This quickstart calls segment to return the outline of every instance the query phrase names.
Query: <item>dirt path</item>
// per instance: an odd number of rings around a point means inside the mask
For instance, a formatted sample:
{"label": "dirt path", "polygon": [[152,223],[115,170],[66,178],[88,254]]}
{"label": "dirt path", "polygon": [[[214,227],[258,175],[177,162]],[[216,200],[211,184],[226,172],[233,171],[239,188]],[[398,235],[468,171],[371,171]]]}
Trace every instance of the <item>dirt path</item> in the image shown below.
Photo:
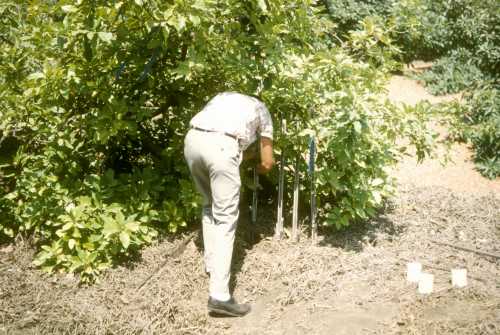
{"label": "dirt path", "polygon": [[[395,172],[395,175],[402,185],[412,184],[422,187],[444,187],[449,189],[454,192],[463,193],[469,193],[479,195],[484,195],[492,193],[500,197],[500,177],[495,180],[490,180],[481,176],[474,167],[471,150],[464,144],[460,144],[456,143],[451,146],[449,154],[451,159],[444,167],[443,164],[444,149],[441,149],[442,156],[435,159],[427,159],[419,165],[414,157],[409,157],[402,161]],[[414,105],[421,101],[427,100],[432,104],[460,99],[460,94],[449,95],[440,97],[432,96],[419,84],[415,81],[402,76],[394,76],[388,86],[388,96],[391,101],[395,103],[404,103],[410,105]]]}
{"label": "dirt path", "polygon": [[[452,243],[500,254],[500,213],[499,180],[488,181],[477,174],[469,160],[470,154],[464,146],[457,146],[452,155],[457,164],[443,167],[436,161],[429,161],[417,167],[412,157],[402,162],[395,173],[401,180],[398,195],[377,218],[365,224],[355,226],[347,232],[338,232],[323,239],[319,245],[313,246],[305,235],[297,245],[272,239],[273,211],[263,211],[256,229],[257,241],[251,243],[246,236],[247,225],[241,225],[236,241],[234,260],[234,294],[238,299],[252,303],[253,311],[245,319],[211,318],[206,313],[207,278],[203,272],[201,244],[198,237],[188,243],[180,256],[164,257],[183,244],[181,239],[165,240],[143,250],[134,261],[108,271],[99,283],[88,287],[79,287],[76,278],[64,275],[49,277],[31,266],[32,251],[28,242],[18,241],[16,245],[0,247],[0,334],[302,334],[500,334],[500,319],[499,260],[435,244],[433,240]],[[406,284],[405,275],[407,261],[422,261],[425,271],[435,274],[435,292],[427,296],[418,295],[415,285]],[[413,81],[400,77],[394,77],[389,87],[389,98],[411,104],[425,98],[437,101]],[[469,272],[469,285],[463,289],[451,288],[449,269],[462,266]],[[168,262],[147,284],[138,289],[164,259]]]}

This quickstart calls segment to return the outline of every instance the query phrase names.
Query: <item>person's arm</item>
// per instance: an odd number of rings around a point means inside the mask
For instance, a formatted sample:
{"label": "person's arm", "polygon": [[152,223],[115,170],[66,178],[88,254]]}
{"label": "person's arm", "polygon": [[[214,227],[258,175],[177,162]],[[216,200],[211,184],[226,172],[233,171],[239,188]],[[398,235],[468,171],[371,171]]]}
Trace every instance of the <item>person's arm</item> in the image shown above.
{"label": "person's arm", "polygon": [[265,137],[260,137],[260,162],[257,166],[257,170],[259,174],[264,174],[270,171],[274,164],[273,147],[273,143],[272,139]]}

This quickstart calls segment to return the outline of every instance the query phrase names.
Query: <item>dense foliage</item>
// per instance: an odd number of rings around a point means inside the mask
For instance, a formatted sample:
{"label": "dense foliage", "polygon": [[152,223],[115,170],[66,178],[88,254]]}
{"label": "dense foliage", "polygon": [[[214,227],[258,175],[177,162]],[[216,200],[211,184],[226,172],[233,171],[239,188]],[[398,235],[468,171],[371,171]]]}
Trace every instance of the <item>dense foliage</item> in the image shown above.
{"label": "dense foliage", "polygon": [[440,95],[459,92],[476,86],[489,79],[490,75],[482,72],[475,64],[472,53],[464,49],[452,50],[449,55],[442,57],[435,61],[431,69],[416,76],[417,79],[422,80],[425,84],[427,89],[431,94]]}
{"label": "dense foliage", "polygon": [[390,14],[393,0],[323,0],[329,16],[336,26],[335,30],[340,38],[347,38],[350,31],[358,29],[361,27],[361,23],[368,17],[374,17],[387,18]]}
{"label": "dense foliage", "polygon": [[432,92],[438,94],[453,93],[476,86],[479,82],[493,78],[499,79],[500,67],[500,9],[496,0],[479,1],[475,0],[460,0],[456,1],[442,0],[435,1],[425,0],[406,0],[394,2],[391,19],[395,28],[397,44],[401,46],[404,57],[407,61],[415,59],[437,60],[435,66],[421,77]]}
{"label": "dense foliage", "polygon": [[[466,68],[471,66],[485,74],[498,76],[500,65],[500,7],[497,0],[372,0],[368,1],[360,0],[324,0],[328,7],[330,17],[337,26],[336,30],[341,38],[346,36],[349,31],[360,27],[360,23],[368,17],[376,16],[384,23],[395,43],[403,51],[396,56],[407,62],[417,59],[434,60],[445,57],[441,62],[452,66],[459,72],[467,71]],[[445,75],[444,83],[453,81],[452,76],[456,76],[456,81],[463,84],[448,88],[458,90],[465,84],[469,84],[469,80],[462,80],[463,76],[467,77],[472,74],[453,74],[450,69]],[[431,80],[436,82],[443,73],[443,69],[438,69]]]}
{"label": "dense foliage", "polygon": [[[395,162],[401,152],[395,144],[397,137],[408,135],[423,156],[429,148],[432,137],[423,127],[427,114],[395,109],[385,100],[382,89],[394,50],[387,32],[374,20],[366,19],[340,43],[322,5],[313,1],[139,0],[123,1],[3,1],[0,5],[0,113],[0,133],[2,149],[0,196],[0,234],[11,237],[18,233],[33,234],[41,251],[36,255],[36,263],[48,271],[79,271],[85,280],[94,278],[99,272],[153,239],[161,230],[173,232],[190,222],[195,222],[199,211],[198,199],[182,156],[183,139],[190,118],[217,92],[228,90],[260,95],[275,117],[277,153],[286,152],[288,169],[299,157],[303,189],[307,190],[305,155],[309,136],[314,136],[318,142],[317,188],[323,223],[340,227],[372,215],[392,189],[386,168]],[[279,131],[280,117],[287,123],[287,132]]]}
{"label": "dense foliage", "polygon": [[451,118],[452,130],[451,134],[459,140],[469,142],[474,149],[474,160],[479,171],[485,176],[492,179],[500,176],[500,88],[498,84],[488,83],[483,83],[482,85],[464,95],[464,103],[454,103],[444,106],[443,110],[447,111]]}
{"label": "dense foliage", "polygon": [[394,2],[394,8],[392,14],[392,18],[399,34],[398,42],[403,48],[408,59],[435,59],[439,57],[448,55],[452,50],[464,49],[470,52],[476,66],[485,72],[490,73],[497,71],[500,66],[500,15],[500,9],[496,0],[405,0]]}

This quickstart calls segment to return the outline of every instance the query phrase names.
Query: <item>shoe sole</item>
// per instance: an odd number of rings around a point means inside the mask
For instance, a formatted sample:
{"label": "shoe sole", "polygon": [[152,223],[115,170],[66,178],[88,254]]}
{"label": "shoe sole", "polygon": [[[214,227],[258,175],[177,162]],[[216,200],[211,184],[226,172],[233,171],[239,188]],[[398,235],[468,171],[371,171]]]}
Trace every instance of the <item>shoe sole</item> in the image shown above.
{"label": "shoe sole", "polygon": [[209,312],[223,315],[237,317],[241,317],[247,314],[248,314],[249,311],[243,314],[233,313],[226,310],[215,308],[213,308],[209,307],[208,310]]}

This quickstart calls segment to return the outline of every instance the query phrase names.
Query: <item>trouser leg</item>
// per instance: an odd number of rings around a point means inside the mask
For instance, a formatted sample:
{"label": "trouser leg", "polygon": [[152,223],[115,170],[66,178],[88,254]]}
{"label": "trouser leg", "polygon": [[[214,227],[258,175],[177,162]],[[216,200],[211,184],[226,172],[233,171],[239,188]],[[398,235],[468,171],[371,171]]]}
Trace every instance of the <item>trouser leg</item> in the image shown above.
{"label": "trouser leg", "polygon": [[203,196],[202,213],[202,229],[204,249],[204,255],[205,271],[210,273],[212,268],[211,264],[213,257],[213,244],[215,231],[214,228],[212,210],[212,199],[210,183],[210,178],[208,168],[205,164],[198,150],[200,144],[199,139],[191,134],[188,134],[185,141],[185,147],[184,152],[186,160],[197,190]]}
{"label": "trouser leg", "polygon": [[209,205],[203,206],[202,213],[202,227],[203,235],[204,253],[205,271],[209,273],[213,273],[213,267],[212,262],[214,258],[214,242],[217,234],[214,223],[212,213],[212,204],[207,204]]}
{"label": "trouser leg", "polygon": [[210,184],[208,172],[204,172],[202,169],[198,169],[195,167],[192,171],[192,175],[197,189],[202,195],[204,199],[202,207],[202,230],[204,250],[204,255],[205,271],[211,274],[213,266],[212,264],[214,257],[214,241],[215,241],[217,232],[215,228],[213,215],[212,214],[212,204],[210,190]]}
{"label": "trouser leg", "polygon": [[186,138],[185,145],[185,156],[197,188],[204,197],[203,215],[202,219],[204,239],[205,259],[206,268],[210,273],[209,293],[212,298],[223,301],[230,299],[229,285],[231,264],[236,227],[238,216],[238,207],[241,183],[239,172],[239,165],[241,158],[237,142],[226,136],[203,136],[189,132]]}
{"label": "trouser leg", "polygon": [[210,176],[212,192],[212,212],[214,220],[214,233],[211,237],[213,245],[213,259],[210,281],[210,296],[218,300],[226,300],[230,299],[229,285],[231,264],[237,223],[239,213],[238,210],[241,182],[239,172],[239,161],[230,159],[212,170]]}

